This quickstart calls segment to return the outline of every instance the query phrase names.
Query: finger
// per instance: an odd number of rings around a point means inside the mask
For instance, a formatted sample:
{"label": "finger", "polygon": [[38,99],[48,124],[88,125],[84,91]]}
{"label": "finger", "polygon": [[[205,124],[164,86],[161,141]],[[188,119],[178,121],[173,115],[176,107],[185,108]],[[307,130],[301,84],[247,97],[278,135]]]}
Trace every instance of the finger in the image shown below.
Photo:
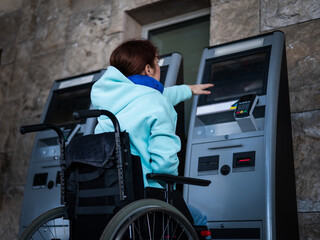
{"label": "finger", "polygon": [[201,84],[202,89],[204,89],[209,88],[214,86],[214,84]]}
{"label": "finger", "polygon": [[209,95],[212,93],[209,91],[203,91],[202,94]]}
{"label": "finger", "polygon": [[194,94],[197,95],[208,95],[212,93],[210,91],[200,90],[199,91],[195,91]]}

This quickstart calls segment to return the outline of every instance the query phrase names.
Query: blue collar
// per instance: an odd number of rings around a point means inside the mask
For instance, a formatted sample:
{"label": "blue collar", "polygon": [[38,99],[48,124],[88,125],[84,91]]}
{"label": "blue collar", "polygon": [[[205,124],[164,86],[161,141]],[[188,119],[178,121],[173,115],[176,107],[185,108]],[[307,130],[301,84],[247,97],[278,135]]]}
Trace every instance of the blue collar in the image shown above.
{"label": "blue collar", "polygon": [[153,78],[146,75],[133,75],[128,77],[128,79],[132,81],[132,82],[136,84],[150,87],[157,90],[161,93],[163,93],[164,87],[160,82]]}

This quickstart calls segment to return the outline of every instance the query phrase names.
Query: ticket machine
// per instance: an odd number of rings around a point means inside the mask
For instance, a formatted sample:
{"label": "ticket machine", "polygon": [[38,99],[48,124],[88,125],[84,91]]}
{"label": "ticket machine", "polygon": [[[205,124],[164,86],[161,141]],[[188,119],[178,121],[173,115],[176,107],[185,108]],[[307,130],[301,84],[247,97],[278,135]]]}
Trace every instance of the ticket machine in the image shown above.
{"label": "ticket machine", "polygon": [[184,197],[187,203],[196,206],[208,216],[208,224],[214,239],[261,239],[266,240],[299,239],[296,200],[294,167],[292,145],[290,111],[284,33],[277,31],[271,33],[204,49],[198,74],[197,83],[214,83],[211,94],[198,97],[194,97],[189,129],[186,158],[185,176],[207,179],[213,181],[209,187],[201,188],[193,186],[184,186]]}
{"label": "ticket machine", "polygon": [[[28,171],[24,194],[20,223],[20,234],[36,217],[49,210],[61,206],[60,199],[60,166],[59,161],[60,149],[56,133],[52,130],[37,132],[34,143]],[[55,81],[52,87],[40,121],[42,123],[51,123],[59,126],[63,130],[67,144],[73,137],[83,135],[91,131],[93,122],[91,120],[83,121],[75,121],[72,114],[74,110],[89,109],[91,104],[90,99],[90,93],[93,83],[101,77],[105,70],[95,72],[74,77]]]}

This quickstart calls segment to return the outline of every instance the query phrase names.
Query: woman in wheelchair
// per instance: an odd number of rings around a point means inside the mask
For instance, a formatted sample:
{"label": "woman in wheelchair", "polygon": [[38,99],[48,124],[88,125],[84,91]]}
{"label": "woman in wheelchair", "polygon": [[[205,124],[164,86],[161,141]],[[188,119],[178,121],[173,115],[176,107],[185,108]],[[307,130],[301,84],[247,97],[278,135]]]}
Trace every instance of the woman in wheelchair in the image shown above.
{"label": "woman in wheelchair", "polygon": [[75,115],[79,118],[98,117],[98,123],[95,129],[95,134],[73,138],[65,149],[65,138],[62,130],[57,126],[45,123],[20,127],[20,133],[25,133],[52,129],[58,134],[60,146],[61,184],[61,202],[63,206],[49,210],[38,217],[27,227],[19,238],[23,240],[36,239],[63,239],[70,240],[98,239],[102,240],[125,239],[192,239],[210,239],[211,232],[206,230],[206,216],[192,206],[187,206],[182,197],[173,187],[177,183],[207,186],[211,181],[177,176],[179,161],[177,154],[180,150],[180,138],[175,134],[177,117],[174,106],[196,94],[210,94],[206,89],[212,84],[194,85],[183,85],[166,88],[160,83],[160,68],[158,64],[158,56],[156,47],[146,40],[132,40],[122,44],[114,50],[110,58],[111,65],[100,79],[93,85],[91,95],[92,103],[97,110],[77,111]]}
{"label": "woman in wheelchair", "polygon": [[[131,154],[140,157],[143,175],[143,183],[147,193],[153,196],[158,194],[156,189],[163,189],[165,186],[158,181],[147,179],[147,174],[152,173],[162,173],[174,175],[178,175],[178,170],[179,160],[177,154],[180,151],[181,145],[179,137],[175,134],[176,128],[177,114],[174,108],[175,105],[192,97],[193,94],[211,94],[206,89],[213,86],[213,84],[183,85],[164,88],[160,81],[160,68],[158,64],[158,54],[157,49],[152,43],[147,40],[132,40],[124,43],[117,47],[112,53],[110,59],[110,65],[102,77],[93,85],[91,93],[91,100],[95,109],[105,109],[115,114],[120,124],[121,130],[130,133],[130,140]],[[113,125],[109,118],[105,116],[100,116],[95,130],[95,134],[106,132],[113,131]],[[206,216],[194,207],[189,206],[195,225],[206,225]],[[187,215],[188,210],[185,210],[182,205],[185,204],[181,196],[177,204],[172,204]]]}

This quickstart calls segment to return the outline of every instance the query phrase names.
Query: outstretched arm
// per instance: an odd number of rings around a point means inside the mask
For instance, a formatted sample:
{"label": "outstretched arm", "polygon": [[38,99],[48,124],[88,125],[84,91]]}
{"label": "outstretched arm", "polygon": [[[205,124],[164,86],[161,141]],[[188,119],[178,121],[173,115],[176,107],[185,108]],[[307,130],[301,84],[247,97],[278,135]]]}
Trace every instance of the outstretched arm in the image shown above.
{"label": "outstretched arm", "polygon": [[193,94],[194,95],[198,95],[205,94],[207,95],[211,93],[210,91],[204,89],[206,89],[215,86],[212,84],[197,84],[195,85],[183,85],[168,87],[164,89],[163,95],[165,95],[168,99],[170,103],[174,106],[179,103],[186,100],[191,98]]}

